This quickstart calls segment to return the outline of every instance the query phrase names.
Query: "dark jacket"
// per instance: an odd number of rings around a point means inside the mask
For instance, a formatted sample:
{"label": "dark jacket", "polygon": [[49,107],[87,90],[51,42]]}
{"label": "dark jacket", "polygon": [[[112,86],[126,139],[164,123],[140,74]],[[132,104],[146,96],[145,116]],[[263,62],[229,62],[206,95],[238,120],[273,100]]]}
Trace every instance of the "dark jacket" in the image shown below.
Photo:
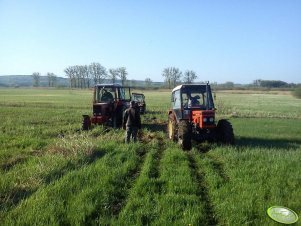
{"label": "dark jacket", "polygon": [[123,122],[123,127],[136,127],[140,129],[141,127],[141,120],[139,111],[132,107],[131,107],[127,109],[126,109],[124,113]]}

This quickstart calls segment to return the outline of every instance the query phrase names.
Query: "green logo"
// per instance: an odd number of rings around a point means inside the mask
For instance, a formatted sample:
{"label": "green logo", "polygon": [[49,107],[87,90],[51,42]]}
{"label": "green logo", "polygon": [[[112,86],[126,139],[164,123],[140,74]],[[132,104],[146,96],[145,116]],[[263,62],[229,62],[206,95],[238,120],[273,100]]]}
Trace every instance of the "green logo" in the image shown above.
{"label": "green logo", "polygon": [[280,206],[272,206],[274,207],[270,207],[267,211],[267,214],[274,220],[281,223],[286,224],[292,224],[298,221],[298,215],[292,210],[286,207]]}

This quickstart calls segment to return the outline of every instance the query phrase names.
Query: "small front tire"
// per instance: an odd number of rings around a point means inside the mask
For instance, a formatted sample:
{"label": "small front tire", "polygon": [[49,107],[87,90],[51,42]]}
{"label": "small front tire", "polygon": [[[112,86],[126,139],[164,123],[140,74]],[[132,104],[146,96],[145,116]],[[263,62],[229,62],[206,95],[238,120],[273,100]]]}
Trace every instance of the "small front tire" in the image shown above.
{"label": "small front tire", "polygon": [[182,149],[185,150],[190,150],[192,147],[191,138],[192,134],[191,127],[189,122],[185,120],[183,120],[179,122],[178,135],[178,142]]}
{"label": "small front tire", "polygon": [[86,131],[90,129],[91,125],[91,121],[89,116],[87,115],[83,115],[82,128],[82,130]]}

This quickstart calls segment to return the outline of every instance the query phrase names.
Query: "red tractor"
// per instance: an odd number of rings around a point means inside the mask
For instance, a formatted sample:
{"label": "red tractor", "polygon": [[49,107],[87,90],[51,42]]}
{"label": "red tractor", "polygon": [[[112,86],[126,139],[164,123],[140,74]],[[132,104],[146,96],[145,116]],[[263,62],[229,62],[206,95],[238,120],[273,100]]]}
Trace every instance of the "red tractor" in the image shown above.
{"label": "red tractor", "polygon": [[199,142],[206,141],[204,140],[219,142],[229,144],[234,144],[234,135],[232,126],[228,120],[222,119],[216,123],[215,116],[215,109],[210,85],[208,83],[204,84],[191,84],[179,85],[172,90],[171,104],[171,108],[168,113],[168,128],[169,138],[174,141],[178,141],[183,150],[190,150],[192,145],[190,140],[195,140]]}
{"label": "red tractor", "polygon": [[108,125],[114,127],[121,127],[123,118],[123,114],[124,110],[128,107],[131,99],[131,92],[130,87],[124,87],[118,84],[99,84],[94,87],[93,104],[93,115],[91,116],[87,115],[83,115],[82,128],[84,130],[89,130],[92,124],[104,125]]}

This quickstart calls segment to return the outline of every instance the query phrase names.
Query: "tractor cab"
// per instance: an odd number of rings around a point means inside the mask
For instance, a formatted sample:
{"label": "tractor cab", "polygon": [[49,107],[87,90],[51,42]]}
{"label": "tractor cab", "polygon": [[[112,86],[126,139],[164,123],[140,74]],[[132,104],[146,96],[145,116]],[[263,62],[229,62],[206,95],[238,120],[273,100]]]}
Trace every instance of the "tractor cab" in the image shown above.
{"label": "tractor cab", "polygon": [[194,86],[196,85],[184,85],[180,88],[181,94],[182,104],[184,108],[188,108],[206,110],[214,110],[214,105],[212,96],[210,86],[206,84],[207,85]]}
{"label": "tractor cab", "polygon": [[124,110],[128,107],[131,99],[131,92],[130,87],[124,87],[118,84],[98,84],[94,87],[93,102],[93,114],[91,117],[88,115],[83,115],[82,130],[88,130],[91,126],[91,124],[98,124],[109,125],[115,127],[120,127],[122,124],[122,119]]}
{"label": "tractor cab", "polygon": [[194,123],[197,128],[211,127],[214,125],[215,111],[212,95],[211,89],[209,84],[200,84],[194,85],[190,84],[188,85],[181,85],[174,88],[172,92],[171,106],[172,110],[175,114],[175,118],[178,122],[183,119],[195,122]]}
{"label": "tractor cab", "polygon": [[123,101],[124,102],[130,101],[131,98],[130,87],[124,87],[120,85],[116,84],[98,84],[100,85],[96,85],[94,89],[94,96],[93,103],[109,103]]}

